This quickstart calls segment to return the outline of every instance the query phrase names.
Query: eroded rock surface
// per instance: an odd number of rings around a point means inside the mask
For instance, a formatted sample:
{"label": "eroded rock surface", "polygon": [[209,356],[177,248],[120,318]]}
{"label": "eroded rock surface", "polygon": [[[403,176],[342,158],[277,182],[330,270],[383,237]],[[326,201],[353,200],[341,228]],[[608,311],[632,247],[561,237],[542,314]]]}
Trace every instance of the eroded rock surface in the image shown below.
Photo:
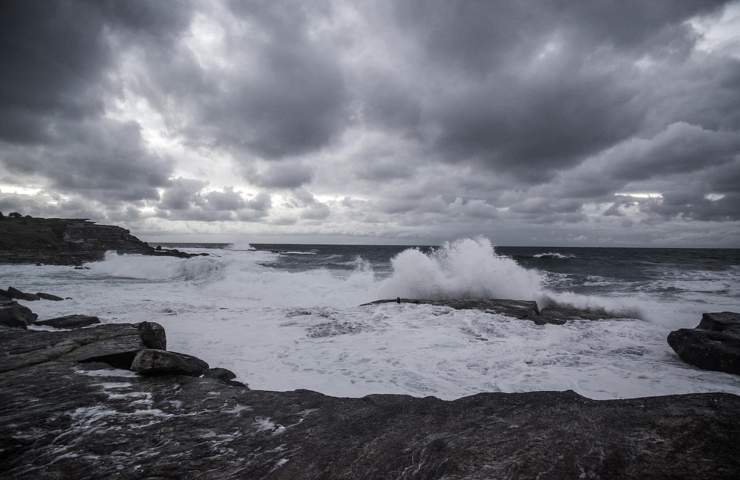
{"label": "eroded rock surface", "polygon": [[623,315],[608,312],[602,309],[580,309],[572,306],[559,304],[552,302],[540,311],[536,301],[501,299],[417,299],[397,298],[378,300],[361,305],[364,306],[392,303],[417,304],[424,304],[440,306],[445,306],[456,309],[474,309],[492,313],[505,315],[513,318],[530,320],[540,325],[549,324],[561,325],[571,320],[589,320],[623,318],[631,316],[627,314]]}
{"label": "eroded rock surface", "polygon": [[542,479],[583,478],[621,479],[664,478],[668,479],[737,478],[740,468],[740,445],[737,441],[740,413],[740,397],[728,394],[699,394],[605,401],[589,400],[572,392],[486,393],[449,401],[400,395],[372,395],[362,398],[336,398],[305,390],[286,392],[253,391],[230,379],[228,370],[211,369],[202,377],[183,375],[140,375],[126,368],[114,368],[135,347],[139,353],[166,348],[164,330],[157,323],[112,324],[67,331],[49,332],[0,327],[0,479],[188,478],[215,479],[489,479],[493,478]]}
{"label": "eroded rock surface", "polygon": [[704,313],[698,326],[693,329],[681,329],[671,332],[666,340],[683,361],[703,369],[719,371],[740,375],[740,314],[733,312]]}

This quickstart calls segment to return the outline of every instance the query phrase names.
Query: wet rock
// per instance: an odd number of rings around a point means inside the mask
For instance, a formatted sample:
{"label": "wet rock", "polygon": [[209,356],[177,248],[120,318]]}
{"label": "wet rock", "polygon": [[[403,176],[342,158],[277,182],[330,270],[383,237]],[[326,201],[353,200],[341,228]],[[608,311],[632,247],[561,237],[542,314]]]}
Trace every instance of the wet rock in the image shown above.
{"label": "wet rock", "polygon": [[[740,444],[736,441],[740,397],[727,394],[697,394],[595,402],[571,392],[484,393],[452,401],[396,395],[373,395],[362,398],[336,398],[305,390],[278,392],[250,390],[214,378],[182,375],[143,376],[99,362],[78,363],[61,354],[41,360],[14,362],[17,366],[0,374],[0,479],[74,478],[84,480],[106,478],[301,479],[488,479],[492,478],[543,479],[578,478],[629,479],[653,478],[690,479],[702,478],[735,479],[740,468]],[[49,338],[76,344],[99,329],[99,336],[129,336],[152,328],[121,324],[52,333],[0,328],[0,362],[24,354],[34,345],[49,345]]]}
{"label": "wet rock", "polygon": [[167,348],[166,333],[163,327],[159,324],[155,322],[141,322],[135,325],[139,332],[139,334],[146,348],[164,350]]}
{"label": "wet rock", "polygon": [[33,331],[14,329],[6,329],[0,336],[0,351],[6,354],[0,354],[0,372],[8,371],[50,361],[73,362],[104,362],[119,368],[129,368],[134,357],[138,351],[147,348],[159,348],[163,346],[152,333],[154,325],[163,331],[162,327],[152,322],[145,322],[151,324],[147,327],[131,324],[102,324],[96,327],[63,331]]}
{"label": "wet rock", "polygon": [[700,322],[696,328],[706,330],[730,333],[740,335],[740,314],[733,312],[714,312],[712,313],[704,313]]}
{"label": "wet rock", "polygon": [[205,362],[195,357],[184,354],[162,350],[150,349],[145,349],[138,352],[131,363],[130,369],[144,375],[181,375],[198,376],[202,375],[208,371],[209,365]]}
{"label": "wet rock", "polygon": [[98,317],[94,316],[80,315],[69,315],[36,322],[36,325],[47,326],[58,328],[63,328],[68,329],[79,328],[101,323]]}
{"label": "wet rock", "polygon": [[9,297],[12,298],[22,300],[30,301],[34,301],[41,300],[39,296],[35,294],[23,292],[13,287],[9,287],[6,292]]}
{"label": "wet rock", "polygon": [[719,371],[740,375],[740,314],[732,312],[719,312],[717,313],[704,313],[698,327],[691,329],[681,329],[673,331],[669,334],[667,340],[669,344],[683,361],[703,369]]}
{"label": "wet rock", "polygon": [[500,299],[412,299],[398,298],[379,300],[363,304],[363,306],[392,303],[421,304],[444,306],[456,309],[475,309],[490,313],[499,314],[518,319],[530,320],[539,325],[550,324],[560,325],[572,320],[589,320],[623,318],[636,315],[631,311],[623,315],[613,314],[601,309],[580,309],[572,306],[559,304],[551,301],[541,311],[535,301]]}
{"label": "wet rock", "polygon": [[3,300],[0,304],[0,325],[7,327],[24,329],[35,321],[37,317],[30,309],[13,301]]}
{"label": "wet rock", "polygon": [[224,381],[228,381],[232,380],[237,377],[233,372],[227,369],[218,367],[216,368],[210,368],[204,375],[208,378],[213,378],[218,379]]}
{"label": "wet rock", "polygon": [[40,299],[52,301],[60,301],[64,300],[64,298],[54,295],[42,292],[35,293]]}

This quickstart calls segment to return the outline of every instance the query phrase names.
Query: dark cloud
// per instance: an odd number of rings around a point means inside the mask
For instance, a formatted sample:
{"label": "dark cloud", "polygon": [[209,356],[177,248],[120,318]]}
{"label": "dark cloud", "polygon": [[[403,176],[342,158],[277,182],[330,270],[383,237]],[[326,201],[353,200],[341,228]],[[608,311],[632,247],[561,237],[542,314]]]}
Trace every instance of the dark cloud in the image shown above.
{"label": "dark cloud", "polygon": [[206,190],[207,182],[195,179],[185,178],[177,178],[170,181],[158,205],[157,216],[173,220],[222,221],[254,221],[264,218],[268,213],[272,205],[270,195],[263,192],[247,199],[232,187],[227,187],[221,190]]}
{"label": "dark cloud", "polygon": [[[4,2],[0,10],[0,174],[11,179],[0,184],[37,185],[45,193],[27,196],[31,212],[92,216],[126,223],[187,220],[260,222],[278,227],[374,235],[448,237],[506,229],[516,239],[550,239],[543,232],[557,231],[562,241],[655,242],[669,229],[687,232],[675,238],[693,242],[702,233],[696,224],[713,224],[713,241],[740,241],[740,60],[730,45],[701,32],[740,7],[736,2],[654,0],[565,2],[411,0],[399,2],[260,0],[202,2],[96,1]],[[0,205],[17,206],[22,195],[2,195]],[[591,227],[609,234],[588,234]],[[247,196],[254,187],[265,192]]]}
{"label": "dark cloud", "polygon": [[180,3],[163,8],[162,4],[135,0],[131,2],[77,2],[55,1],[3,2],[0,13],[0,63],[3,73],[0,77],[0,160],[10,171],[36,175],[47,180],[51,186],[62,191],[75,192],[110,201],[127,201],[158,198],[157,187],[165,184],[171,172],[171,161],[150,152],[144,145],[138,125],[133,122],[117,121],[106,116],[105,105],[118,90],[119,84],[112,73],[117,57],[109,39],[112,34],[122,32],[140,37],[147,36],[162,41],[169,33],[186,25],[187,11]]}
{"label": "dark cloud", "polygon": [[261,172],[248,175],[248,180],[256,185],[267,188],[288,189],[292,189],[300,187],[311,182],[314,173],[311,167],[302,163],[290,162],[285,163],[275,163],[267,166],[265,170]]}

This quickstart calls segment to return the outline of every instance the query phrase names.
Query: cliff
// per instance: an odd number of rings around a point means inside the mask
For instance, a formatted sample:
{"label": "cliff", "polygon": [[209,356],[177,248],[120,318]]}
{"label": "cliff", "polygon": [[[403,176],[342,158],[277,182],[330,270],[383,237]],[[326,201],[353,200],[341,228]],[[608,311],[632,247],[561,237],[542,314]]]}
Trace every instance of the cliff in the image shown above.
{"label": "cliff", "polygon": [[152,255],[168,255],[180,257],[188,257],[193,255],[175,250],[157,250],[134,236],[127,230],[117,226],[99,225],[84,219],[71,219],[16,217],[0,217],[0,263],[34,263],[68,265],[79,265],[85,262],[101,260],[106,251]]}

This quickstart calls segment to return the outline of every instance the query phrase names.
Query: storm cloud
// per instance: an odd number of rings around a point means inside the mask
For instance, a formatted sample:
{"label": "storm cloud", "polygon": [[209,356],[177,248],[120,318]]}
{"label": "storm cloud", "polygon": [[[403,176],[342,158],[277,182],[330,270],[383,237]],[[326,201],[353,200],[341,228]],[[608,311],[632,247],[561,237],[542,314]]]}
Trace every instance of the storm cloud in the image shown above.
{"label": "storm cloud", "polygon": [[0,207],[36,214],[81,216],[123,223],[137,232],[169,231],[185,236],[204,231],[281,235],[370,237],[385,242],[430,242],[483,233],[502,243],[600,245],[604,244],[740,246],[740,1],[461,2],[451,1],[247,1],[171,2],[7,1],[0,8]]}

